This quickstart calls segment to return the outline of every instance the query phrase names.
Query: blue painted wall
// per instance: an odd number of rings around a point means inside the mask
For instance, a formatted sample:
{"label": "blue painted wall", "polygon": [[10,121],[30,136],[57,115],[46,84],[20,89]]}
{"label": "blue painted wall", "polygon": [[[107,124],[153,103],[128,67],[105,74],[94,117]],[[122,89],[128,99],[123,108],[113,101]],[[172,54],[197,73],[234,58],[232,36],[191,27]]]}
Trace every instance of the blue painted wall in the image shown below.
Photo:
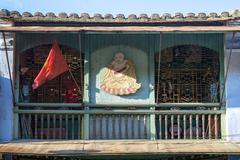
{"label": "blue painted wall", "polygon": [[[13,100],[11,89],[11,83],[8,72],[6,57],[4,48],[3,44],[4,45],[2,37],[2,35],[0,35],[0,84],[1,88],[0,93],[0,140],[7,141],[5,140],[10,140],[12,139],[13,115],[13,107],[12,98]],[[13,50],[12,46],[8,43],[8,54],[10,62],[11,70],[12,72],[13,70]],[[7,42],[8,42],[13,39],[11,35],[9,36],[7,36]]]}
{"label": "blue painted wall", "polygon": [[229,156],[228,160],[240,160],[240,156],[238,155],[233,155]]}
{"label": "blue painted wall", "polygon": [[[230,60],[230,64],[227,81],[226,86],[226,115],[227,135],[227,140],[232,141],[236,141],[240,142],[240,127],[237,122],[240,122],[240,50],[233,50],[233,52]],[[225,52],[225,64],[227,64],[227,62],[229,54],[229,50]]]}

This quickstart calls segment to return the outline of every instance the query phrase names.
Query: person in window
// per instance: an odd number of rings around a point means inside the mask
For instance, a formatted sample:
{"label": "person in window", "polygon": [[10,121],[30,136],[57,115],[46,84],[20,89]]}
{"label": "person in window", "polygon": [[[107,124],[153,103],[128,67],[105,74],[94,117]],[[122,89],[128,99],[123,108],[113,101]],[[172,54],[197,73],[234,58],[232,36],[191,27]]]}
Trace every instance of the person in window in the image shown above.
{"label": "person in window", "polygon": [[217,101],[218,93],[218,86],[217,77],[217,73],[213,68],[209,67],[208,67],[206,72],[203,77],[203,80],[206,81],[207,85],[208,83],[208,97],[207,97],[209,102],[215,102]]}
{"label": "person in window", "polygon": [[79,101],[79,97],[77,87],[73,80],[68,76],[68,78],[66,82],[65,83],[65,89],[66,89],[65,93],[65,97],[64,102],[67,103],[77,103]]}
{"label": "person in window", "polygon": [[20,95],[24,103],[25,102],[29,102],[30,100],[30,88],[31,84],[29,80],[27,79],[27,75],[26,77],[28,70],[29,72],[29,68],[27,67],[20,67],[20,81],[21,91],[20,89],[21,94]]}

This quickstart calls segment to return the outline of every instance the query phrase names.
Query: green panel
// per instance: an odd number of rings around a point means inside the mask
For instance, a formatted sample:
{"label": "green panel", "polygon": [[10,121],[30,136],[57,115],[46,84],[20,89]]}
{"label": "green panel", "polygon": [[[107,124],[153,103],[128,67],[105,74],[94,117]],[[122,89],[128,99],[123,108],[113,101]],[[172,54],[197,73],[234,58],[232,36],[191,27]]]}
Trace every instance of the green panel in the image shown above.
{"label": "green panel", "polygon": [[[147,104],[154,103],[154,92],[153,88],[154,84],[154,53],[159,53],[159,40],[160,35],[154,34],[125,34],[117,33],[115,34],[89,34],[81,36],[83,49],[85,56],[84,66],[85,70],[84,73],[85,77],[84,98],[84,102],[89,102],[89,97],[91,100],[91,102],[96,103],[97,102],[93,94],[99,92],[98,88],[92,91],[92,97],[89,93],[89,89],[96,87],[95,83],[99,83],[99,75],[95,76],[89,74],[89,70],[91,72],[97,71],[98,73],[102,66],[103,67],[107,65],[111,62],[115,52],[118,51],[128,52],[126,57],[135,62],[136,68],[136,72],[137,77],[142,76],[142,92],[147,93],[147,96],[144,98],[136,96]],[[203,46],[212,49],[221,53],[223,48],[222,43],[223,34],[216,34],[211,33],[207,34],[163,34],[163,38],[162,49],[173,46],[187,44],[193,44]],[[63,44],[75,48],[79,48],[78,39],[80,34],[66,33],[53,34],[45,33],[47,34],[33,33],[23,33],[17,35],[18,39],[18,44],[17,49],[18,53],[29,48],[31,48],[38,45],[51,43],[53,38],[57,38],[60,44]],[[105,94],[104,96],[99,98],[105,98]],[[88,82],[90,78],[91,82]],[[116,103],[120,103],[118,100]],[[99,71],[94,70],[95,68]],[[91,55],[96,54],[93,56]]]}
{"label": "green panel", "polygon": [[[218,52],[223,48],[222,44],[223,43],[219,41],[223,39],[223,34],[221,33],[206,33],[208,34],[201,33],[197,34],[193,34],[187,33],[189,34],[163,34],[163,36],[162,49],[178,45],[198,45],[204,47],[206,47]],[[158,50],[158,45],[156,49],[155,47],[155,50]]]}
{"label": "green panel", "polygon": [[[120,47],[122,47],[121,45],[129,46],[137,48],[146,52],[148,51],[150,46],[148,44],[148,36],[151,36],[148,34],[122,34],[118,33],[120,34],[91,34],[87,35],[91,38],[91,40],[89,45],[91,49],[91,52],[93,52],[104,47],[107,47],[111,45],[117,45],[119,49],[123,49]],[[154,38],[154,36],[151,37]]]}
{"label": "green panel", "polygon": [[[219,49],[220,48],[219,52],[220,54],[219,58],[220,64],[220,72],[219,77],[220,75],[219,79],[220,77],[220,103],[222,108],[224,109],[226,106],[226,97],[224,91],[225,93],[224,89],[225,91],[224,86],[225,88],[224,80],[225,82],[225,74],[224,59],[224,44],[226,40],[224,39],[226,38],[224,34],[221,39],[220,37],[219,40],[219,47],[220,45]],[[224,128],[226,127],[221,127]]]}
{"label": "green panel", "polygon": [[[156,115],[155,114],[151,114],[150,117],[150,138],[151,140],[155,140],[156,138],[156,122],[155,118],[156,120]],[[155,109],[155,107],[151,107],[151,111],[154,111]]]}
{"label": "green panel", "polygon": [[84,103],[88,103],[89,101],[89,75],[90,77],[89,70],[90,66],[89,53],[89,47],[87,46],[89,43],[89,37],[88,37],[84,35],[82,35],[83,37],[82,36],[82,41],[84,45],[84,52],[83,50],[84,54],[84,85],[83,89],[84,87],[83,101]]}
{"label": "green panel", "polygon": [[[132,99],[138,98],[145,101],[136,101],[138,102],[130,101],[133,103],[154,103],[154,90],[152,90],[154,83],[154,53],[158,53],[160,45],[159,43],[160,39],[160,35],[154,34],[125,34],[117,33],[115,34],[89,34],[90,39],[88,47],[90,51],[91,71],[91,83],[90,81],[91,89],[91,93],[92,93],[90,98],[92,103],[99,103],[108,101],[112,103],[124,103],[123,99],[113,99],[106,94],[101,95],[101,90],[99,89],[100,77],[101,69],[107,65],[111,62],[115,52],[120,51],[127,53],[126,57],[135,62],[137,75],[139,79],[139,75],[143,76],[146,81],[141,84],[145,86],[142,88],[148,88],[148,90],[144,90],[144,92],[148,92],[148,96],[145,99],[141,97],[143,95],[135,95],[136,97],[128,96]],[[209,48],[218,52],[221,53],[223,47],[221,41],[223,37],[223,34],[210,33],[206,34],[199,34],[163,34],[162,41],[162,49],[178,45],[197,45]],[[137,52],[136,50],[142,51],[145,54],[132,54]],[[95,93],[99,93],[100,97],[96,97]],[[145,67],[149,69],[144,72]],[[148,64],[145,63],[145,60],[148,60]]]}
{"label": "green panel", "polygon": [[[94,35],[92,34],[87,36],[91,37],[90,38],[89,46],[90,50],[90,59],[91,67],[90,80],[91,103],[111,103],[126,104],[131,103],[140,104],[148,104],[154,102],[154,93],[150,86],[154,86],[154,80],[153,75],[149,76],[154,72],[152,72],[154,65],[149,65],[149,59],[153,60],[154,51],[153,50],[154,43],[149,43],[154,41],[154,36],[148,35],[126,34],[96,34]],[[106,93],[100,89],[101,78],[104,73],[104,67],[106,67],[111,63],[114,56],[116,52],[120,52],[124,53],[126,59],[132,61],[135,66],[137,81],[137,83],[141,83],[141,88],[134,94],[126,96],[116,96]]]}
{"label": "green panel", "polygon": [[78,49],[79,48],[78,39],[79,38],[78,34],[66,33],[44,33],[40,34],[42,33],[19,33],[18,35],[17,33],[18,39],[17,44],[17,49],[18,53],[37,46],[45,44],[51,44],[53,39],[57,39],[60,45],[66,45],[70,47]]}
{"label": "green panel", "polygon": [[149,67],[147,68],[149,68],[148,72],[149,82],[151,82],[147,85],[149,85],[150,94],[149,92],[150,95],[149,96],[151,100],[150,99],[150,103],[154,104],[155,102],[155,92],[154,88],[155,84],[155,75],[154,77],[155,69],[155,64],[153,63],[155,60],[155,50],[154,50],[156,43],[155,44],[156,40],[156,34],[155,36],[151,35],[148,35],[148,46],[151,46],[147,48],[149,48],[148,61]]}
{"label": "green panel", "polygon": [[[160,36],[151,34],[92,34],[90,35],[81,35],[83,50],[85,55],[84,64],[84,102],[99,103],[108,101],[119,105],[122,103],[122,99],[114,98],[113,99],[108,95],[104,94],[99,97],[99,101],[97,101],[93,94],[101,92],[96,87],[99,83],[99,77],[98,73],[101,71],[101,67],[104,67],[111,62],[115,52],[120,51],[124,52],[127,59],[129,59],[135,63],[136,74],[142,85],[145,90],[142,90],[142,95],[135,94],[137,95],[130,97],[137,99],[134,103],[133,99],[129,99],[129,105],[134,104],[139,102],[147,104],[154,104],[154,90],[150,87],[154,85],[154,54],[159,52],[159,42]],[[218,52],[222,55],[223,53],[223,34],[163,34],[163,39],[162,49],[178,45],[191,44],[203,46],[214,50]],[[38,45],[51,43],[53,38],[57,38],[60,44],[64,44],[74,48],[79,48],[78,34],[63,33],[63,34],[48,34],[19,34],[18,41],[17,51],[20,52]],[[91,138],[92,132],[91,127],[92,119],[90,115],[88,114],[89,108],[85,106],[84,127],[84,138],[87,139]],[[149,138],[154,139],[156,134],[155,123],[155,115],[151,114],[150,116],[147,116],[147,130]],[[134,128],[135,124],[138,120],[134,120]],[[220,68],[223,69],[223,64]],[[91,88],[91,93],[88,92]],[[128,123],[130,127],[130,121]],[[104,101],[100,100],[104,99]]]}
{"label": "green panel", "polygon": [[[97,114],[93,115],[90,115],[89,122],[89,139],[148,139],[152,138],[153,135],[155,139],[155,134],[153,134],[152,129],[156,129],[154,125],[153,128],[151,128],[150,123],[151,123],[151,119],[150,115],[146,115],[145,120],[143,115],[139,115],[131,114],[133,115],[127,114],[118,114],[113,116],[113,115],[106,114],[108,115],[102,114],[101,117]],[[121,119],[120,120],[119,115],[121,115]],[[100,129],[100,126],[102,126],[102,129]],[[143,127],[146,125],[146,128]],[[114,137],[113,135],[114,132]]]}
{"label": "green panel", "polygon": [[[13,139],[18,139],[19,137],[19,114],[15,113],[13,115]],[[19,72],[14,73],[15,75],[14,87],[15,101],[16,103],[19,102],[19,91],[20,81],[20,77]],[[15,65],[14,67],[15,71],[19,71],[19,69],[20,71],[19,66],[20,61],[19,56],[20,58],[19,54],[14,53],[16,54],[14,54],[15,58]],[[19,108],[18,106],[14,106],[14,109],[18,109]],[[18,37],[16,34],[15,39],[16,37],[16,41],[18,41]],[[15,43],[16,47],[18,46],[18,43]]]}

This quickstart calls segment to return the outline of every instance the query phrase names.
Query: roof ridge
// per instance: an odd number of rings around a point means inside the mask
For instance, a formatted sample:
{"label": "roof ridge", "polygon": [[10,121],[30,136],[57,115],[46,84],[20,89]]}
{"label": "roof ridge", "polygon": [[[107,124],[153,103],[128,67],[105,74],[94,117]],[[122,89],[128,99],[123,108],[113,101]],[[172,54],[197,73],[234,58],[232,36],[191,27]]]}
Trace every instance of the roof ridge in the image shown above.
{"label": "roof ridge", "polygon": [[126,18],[124,14],[116,14],[116,16],[111,15],[113,14],[108,13],[103,16],[102,14],[96,13],[92,15],[91,17],[89,13],[83,13],[79,14],[75,13],[70,13],[68,14],[64,12],[60,12],[57,16],[52,12],[46,12],[48,13],[44,14],[41,12],[36,12],[33,14],[29,12],[23,12],[21,15],[18,11],[12,10],[14,11],[10,11],[6,9],[1,9],[0,12],[0,19],[9,19],[18,21],[19,20],[27,21],[28,20],[59,21],[80,21],[101,22],[116,22],[120,21],[133,22],[163,21],[167,20],[168,21],[194,21],[211,20],[209,21],[218,20],[227,20],[231,19],[240,18],[240,10],[238,9],[234,10],[230,12],[225,11],[218,14],[214,12],[211,12],[208,14],[201,12],[196,15],[196,14],[191,12],[184,15],[184,14],[180,12],[176,12],[174,16],[169,13],[162,13],[164,14],[154,13],[150,15],[152,16],[148,16],[148,14],[144,13],[139,14],[139,16],[135,15],[137,14],[130,14]]}

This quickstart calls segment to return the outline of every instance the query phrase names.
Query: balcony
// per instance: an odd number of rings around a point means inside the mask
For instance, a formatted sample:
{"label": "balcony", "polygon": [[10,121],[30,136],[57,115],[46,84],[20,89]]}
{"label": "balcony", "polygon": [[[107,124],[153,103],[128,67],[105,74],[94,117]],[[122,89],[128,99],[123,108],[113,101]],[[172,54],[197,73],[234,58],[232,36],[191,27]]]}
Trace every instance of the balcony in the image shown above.
{"label": "balcony", "polygon": [[[203,154],[235,154],[240,152],[240,147],[236,144],[225,141],[224,128],[224,117],[225,111],[220,109],[218,104],[197,104],[190,106],[190,104],[167,104],[155,106],[151,105],[122,106],[114,105],[85,105],[84,107],[79,104],[35,103],[19,103],[14,111],[15,129],[14,135],[16,140],[6,143],[0,144],[0,153],[5,153],[27,155],[40,155],[51,156],[55,155],[66,156],[81,156],[79,157],[93,156],[126,155],[131,156],[152,154],[157,155],[163,155],[167,154],[176,155],[187,153],[198,155]],[[181,108],[179,110],[169,110],[170,106]]]}
{"label": "balcony", "polygon": [[[133,106],[123,109],[117,109],[116,106],[109,108],[109,106],[103,106],[96,108],[89,106],[82,110],[78,110],[74,108],[81,107],[79,104],[75,104],[70,107],[72,109],[61,109],[63,104],[52,104],[48,106],[50,104],[20,104],[20,108],[14,110],[15,114],[19,120],[17,120],[16,128],[18,128],[16,140],[17,139],[66,140],[75,140],[79,139],[98,140],[134,140],[139,139],[152,140],[156,139],[163,140],[202,140],[223,139],[221,121],[224,110],[216,110],[209,108],[204,110],[190,109],[171,110],[163,108],[152,109],[156,107],[148,106],[137,107],[140,109]],[[26,109],[24,109],[29,107],[35,107],[35,109]],[[67,104],[68,107],[72,104]],[[40,109],[36,109],[37,106]],[[52,108],[58,108],[57,110]]]}

